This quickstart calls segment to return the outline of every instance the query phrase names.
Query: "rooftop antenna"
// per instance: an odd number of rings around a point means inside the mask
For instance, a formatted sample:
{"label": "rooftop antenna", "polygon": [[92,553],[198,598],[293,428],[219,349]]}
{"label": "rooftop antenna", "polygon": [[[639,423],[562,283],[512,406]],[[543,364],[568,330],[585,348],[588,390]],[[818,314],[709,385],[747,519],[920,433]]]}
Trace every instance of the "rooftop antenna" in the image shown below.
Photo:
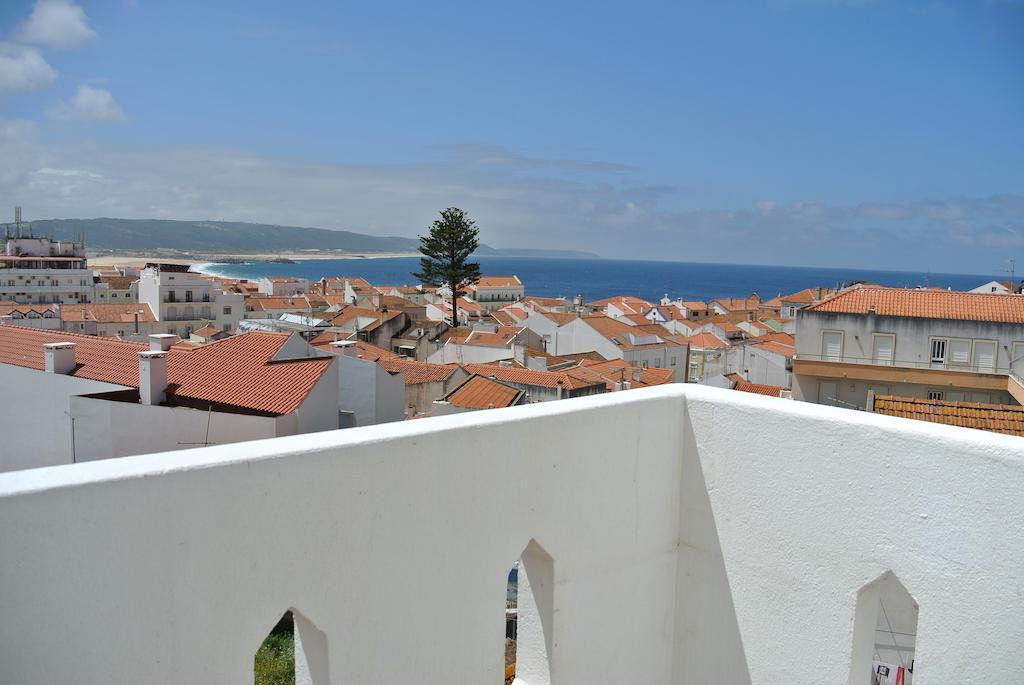
{"label": "rooftop antenna", "polygon": [[21,206],[15,206],[15,217],[16,237],[20,238],[21,236],[22,214],[22,210]]}
{"label": "rooftop antenna", "polygon": [[1007,267],[1001,271],[1004,273],[1008,273],[1010,275],[1010,279],[1011,285],[1015,285],[1015,259],[1011,258],[1007,260]]}

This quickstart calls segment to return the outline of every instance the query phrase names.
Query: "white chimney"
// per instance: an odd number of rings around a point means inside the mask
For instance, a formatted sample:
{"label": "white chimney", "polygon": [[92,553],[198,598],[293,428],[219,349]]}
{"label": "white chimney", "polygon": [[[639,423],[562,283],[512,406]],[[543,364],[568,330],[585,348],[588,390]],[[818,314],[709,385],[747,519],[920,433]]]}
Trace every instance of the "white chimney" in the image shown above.
{"label": "white chimney", "polygon": [[329,345],[335,353],[343,356],[354,357],[358,357],[357,341],[349,340],[344,340],[342,341],[336,341],[329,343]]}
{"label": "white chimney", "polygon": [[76,344],[72,342],[59,342],[44,344],[45,372],[67,375],[73,370],[76,364],[75,357],[75,350]]}
{"label": "white chimney", "polygon": [[139,351],[139,384],[140,402],[145,405],[156,405],[161,403],[166,399],[167,377],[167,352],[161,350]]}
{"label": "white chimney", "polygon": [[165,352],[170,349],[173,345],[177,343],[179,339],[177,335],[171,334],[151,334],[148,336],[150,343],[150,351],[158,351]]}

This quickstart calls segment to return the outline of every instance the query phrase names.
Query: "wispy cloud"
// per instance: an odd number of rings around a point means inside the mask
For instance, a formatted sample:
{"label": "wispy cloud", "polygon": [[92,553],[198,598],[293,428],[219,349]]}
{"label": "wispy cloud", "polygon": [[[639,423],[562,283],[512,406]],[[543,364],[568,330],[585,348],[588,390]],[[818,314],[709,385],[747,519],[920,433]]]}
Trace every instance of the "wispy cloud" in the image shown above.
{"label": "wispy cloud", "polygon": [[0,122],[0,196],[17,199],[35,217],[97,217],[221,219],[356,230],[374,234],[412,236],[423,229],[442,206],[461,205],[479,221],[483,239],[491,245],[583,249],[614,257],[750,263],[804,264],[987,272],[1024,247],[1024,197],[1018,195],[948,198],[898,204],[869,203],[835,207],[812,201],[784,203],[767,199],[744,210],[673,211],[668,207],[678,192],[672,188],[631,183],[630,174],[612,163],[604,174],[587,167],[575,176],[573,160],[534,160],[524,165],[522,156],[499,147],[460,146],[433,162],[405,165],[317,164],[255,156],[235,150],[204,148],[127,148],[88,143],[68,146],[47,143],[31,123]]}
{"label": "wispy cloud", "polygon": [[48,114],[51,118],[60,119],[76,118],[90,121],[123,122],[126,118],[123,112],[114,99],[110,92],[101,88],[95,88],[84,84],[79,86],[69,103],[60,102],[48,109]]}
{"label": "wispy cloud", "polygon": [[43,89],[49,87],[57,80],[58,74],[48,63],[39,52],[31,48],[10,43],[0,42],[0,96]]}
{"label": "wispy cloud", "polygon": [[14,35],[15,39],[21,42],[53,48],[69,48],[81,45],[95,38],[97,33],[91,28],[87,15],[80,6],[69,0],[37,0],[29,17],[19,26]]}

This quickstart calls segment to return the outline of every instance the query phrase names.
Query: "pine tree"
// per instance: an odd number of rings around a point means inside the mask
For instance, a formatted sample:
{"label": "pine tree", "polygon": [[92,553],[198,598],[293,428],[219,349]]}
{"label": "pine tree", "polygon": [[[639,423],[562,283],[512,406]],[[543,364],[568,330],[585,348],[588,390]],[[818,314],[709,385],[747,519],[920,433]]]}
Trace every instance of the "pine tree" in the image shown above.
{"label": "pine tree", "polygon": [[479,246],[479,231],[464,210],[454,207],[450,207],[440,212],[440,218],[433,222],[427,236],[420,235],[420,252],[424,255],[420,260],[420,271],[411,275],[425,284],[435,286],[448,285],[452,292],[452,327],[458,327],[458,298],[466,292],[468,286],[477,283],[480,277],[480,265],[466,261]]}

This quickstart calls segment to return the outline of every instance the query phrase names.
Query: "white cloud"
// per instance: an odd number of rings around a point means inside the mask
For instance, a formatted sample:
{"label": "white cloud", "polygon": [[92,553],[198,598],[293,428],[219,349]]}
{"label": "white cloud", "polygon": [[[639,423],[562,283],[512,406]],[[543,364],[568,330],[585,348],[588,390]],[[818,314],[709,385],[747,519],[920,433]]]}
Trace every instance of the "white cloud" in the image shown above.
{"label": "white cloud", "polygon": [[37,51],[31,48],[5,43],[0,43],[0,96],[29,91],[38,90],[48,87],[56,81],[58,74]]}
{"label": "white cloud", "polygon": [[99,88],[94,88],[83,84],[78,87],[70,103],[59,102],[48,110],[48,115],[52,118],[61,119],[76,118],[95,121],[120,122],[125,120],[125,116],[109,91]]}
{"label": "white cloud", "polygon": [[82,8],[69,0],[37,0],[30,16],[20,25],[15,34],[15,38],[22,42],[54,48],[68,48],[80,45],[94,38],[97,34],[89,25],[88,18]]}
{"label": "white cloud", "polygon": [[572,161],[523,164],[522,157],[499,148],[482,149],[477,157],[466,148],[430,163],[402,165],[319,164],[262,157],[233,150],[200,147],[136,148],[93,143],[49,143],[39,138],[44,127],[0,121],[0,197],[16,198],[33,217],[110,217],[202,220],[217,219],[354,230],[377,235],[416,236],[443,206],[464,207],[477,220],[483,241],[495,247],[547,247],[592,251],[610,257],[776,264],[793,264],[988,272],[1010,248],[1024,249],[1024,196],[1004,195],[882,205],[870,204],[831,206],[813,202],[760,204],[745,210],[673,211],[665,207],[676,191],[670,188],[630,185],[620,170],[596,179],[589,168],[572,178],[569,172],[581,165]]}

